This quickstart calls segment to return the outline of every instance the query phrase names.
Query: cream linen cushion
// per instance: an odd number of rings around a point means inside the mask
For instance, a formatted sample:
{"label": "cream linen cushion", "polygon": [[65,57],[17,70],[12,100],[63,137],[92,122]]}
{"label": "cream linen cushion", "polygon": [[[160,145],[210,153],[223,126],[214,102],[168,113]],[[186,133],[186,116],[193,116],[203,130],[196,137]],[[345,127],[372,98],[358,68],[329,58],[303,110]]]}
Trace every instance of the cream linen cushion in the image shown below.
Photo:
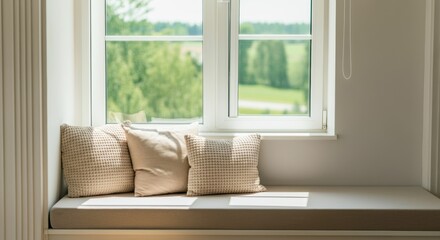
{"label": "cream linen cushion", "polygon": [[265,187],[260,184],[259,172],[257,168],[259,159],[260,139],[260,135],[254,133],[253,135],[237,137],[231,140],[221,140],[207,139],[202,137],[190,135],[185,136],[188,153],[188,158],[190,167],[188,179],[188,188],[187,195],[191,196],[212,194],[233,193],[247,193],[265,191]]}
{"label": "cream linen cushion", "polygon": [[120,125],[107,125],[100,127],[82,127],[63,125],[61,127],[61,153],[64,176],[68,187],[68,197],[74,197],[89,196],[133,191],[133,180],[134,176],[124,131]]}
{"label": "cream linen cushion", "polygon": [[188,164],[187,153],[184,136],[186,134],[197,134],[197,124],[193,124],[184,129],[171,131],[145,130],[124,127],[134,170],[135,170],[135,196],[146,196],[182,192],[186,192],[187,188],[188,174],[189,165]]}

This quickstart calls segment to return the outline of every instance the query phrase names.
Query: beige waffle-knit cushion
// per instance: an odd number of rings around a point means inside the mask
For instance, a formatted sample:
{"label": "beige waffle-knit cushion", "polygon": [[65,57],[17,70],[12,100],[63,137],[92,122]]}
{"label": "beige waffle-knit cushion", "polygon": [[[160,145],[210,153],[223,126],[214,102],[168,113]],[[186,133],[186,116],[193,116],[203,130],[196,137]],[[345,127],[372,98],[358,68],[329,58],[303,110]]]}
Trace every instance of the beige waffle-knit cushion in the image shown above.
{"label": "beige waffle-knit cushion", "polygon": [[124,131],[120,125],[107,125],[100,127],[81,127],[75,126],[61,125],[61,150],[63,170],[64,175],[68,188],[68,197],[74,197],[89,196],[133,191],[133,184],[134,175]]}
{"label": "beige waffle-knit cushion", "polygon": [[182,192],[187,192],[188,172],[189,167],[184,136],[187,134],[198,134],[198,124],[192,124],[179,130],[168,131],[158,130],[136,129],[124,127],[134,170],[135,170],[135,196],[146,196]]}
{"label": "beige waffle-knit cushion", "polygon": [[188,181],[188,188],[187,195],[191,196],[212,194],[235,193],[247,193],[265,191],[265,187],[260,184],[258,166],[260,143],[260,135],[256,134],[237,137],[231,140],[207,139],[199,136],[187,135],[185,137],[188,153],[188,158],[190,166]]}

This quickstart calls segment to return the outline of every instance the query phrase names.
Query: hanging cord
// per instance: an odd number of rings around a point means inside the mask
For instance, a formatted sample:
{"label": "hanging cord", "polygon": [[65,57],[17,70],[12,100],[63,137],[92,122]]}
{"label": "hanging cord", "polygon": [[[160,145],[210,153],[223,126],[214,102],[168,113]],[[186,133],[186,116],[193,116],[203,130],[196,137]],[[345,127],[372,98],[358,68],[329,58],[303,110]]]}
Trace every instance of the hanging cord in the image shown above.
{"label": "hanging cord", "polygon": [[344,1],[344,13],[343,34],[343,40],[342,61],[342,69],[343,77],[347,80],[351,79],[352,75],[352,17],[351,0],[348,0],[349,1],[348,16],[348,26],[349,34],[348,32],[349,56],[349,72],[347,73],[345,68],[346,62],[346,38],[347,26],[346,28],[347,20],[347,9],[346,5],[347,0],[345,0]]}

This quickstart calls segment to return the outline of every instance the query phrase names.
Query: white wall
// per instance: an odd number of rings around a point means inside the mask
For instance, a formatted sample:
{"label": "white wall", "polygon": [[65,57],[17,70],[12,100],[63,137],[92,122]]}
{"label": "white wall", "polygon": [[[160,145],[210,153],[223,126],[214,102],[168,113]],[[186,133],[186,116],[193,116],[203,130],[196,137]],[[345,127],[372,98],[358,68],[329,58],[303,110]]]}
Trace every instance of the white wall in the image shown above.
{"label": "white wall", "polygon": [[440,75],[440,2],[437,2],[435,12],[435,24],[434,29],[435,33],[434,46],[434,64],[433,79],[434,77],[433,86],[433,115],[432,122],[433,120],[432,151],[432,173],[433,179],[431,182],[431,190],[440,197],[440,180],[437,176],[440,174],[439,157],[439,153],[440,143],[439,139],[440,135]]}
{"label": "white wall", "polygon": [[75,72],[75,56],[76,52],[74,46],[74,0],[47,0],[46,5],[46,10],[47,64],[47,149],[47,177],[48,205],[49,209],[59,198],[62,190],[62,182],[60,154],[60,125],[64,123],[73,124],[80,124],[81,120],[80,110],[81,102],[78,98],[80,95],[81,82]]}
{"label": "white wall", "polygon": [[434,77],[436,83],[440,82],[440,2],[436,2],[435,17],[435,52],[434,71]]}
{"label": "white wall", "polygon": [[422,114],[424,69],[424,45],[425,1],[415,0],[352,0],[353,28],[353,76],[351,80],[344,80],[341,75],[341,39],[342,9],[343,1],[338,1],[338,28],[336,92],[336,132],[340,138],[336,141],[265,141],[262,148],[260,170],[264,184],[327,185],[421,185]]}

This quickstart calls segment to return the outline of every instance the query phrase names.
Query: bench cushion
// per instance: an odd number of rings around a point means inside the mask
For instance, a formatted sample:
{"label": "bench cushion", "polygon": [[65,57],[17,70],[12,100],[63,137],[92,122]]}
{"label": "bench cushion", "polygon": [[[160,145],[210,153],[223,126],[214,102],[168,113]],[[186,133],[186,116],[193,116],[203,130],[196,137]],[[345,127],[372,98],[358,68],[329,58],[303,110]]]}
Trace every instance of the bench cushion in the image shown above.
{"label": "bench cushion", "polygon": [[146,197],[134,197],[133,193],[125,194],[117,194],[93,197],[73,198],[65,197],[53,206],[50,213],[51,228],[60,229],[217,229],[240,230],[379,230],[402,231],[440,231],[440,200],[420,187],[268,187],[268,191],[250,194],[215,195],[192,197],[180,194]]}

